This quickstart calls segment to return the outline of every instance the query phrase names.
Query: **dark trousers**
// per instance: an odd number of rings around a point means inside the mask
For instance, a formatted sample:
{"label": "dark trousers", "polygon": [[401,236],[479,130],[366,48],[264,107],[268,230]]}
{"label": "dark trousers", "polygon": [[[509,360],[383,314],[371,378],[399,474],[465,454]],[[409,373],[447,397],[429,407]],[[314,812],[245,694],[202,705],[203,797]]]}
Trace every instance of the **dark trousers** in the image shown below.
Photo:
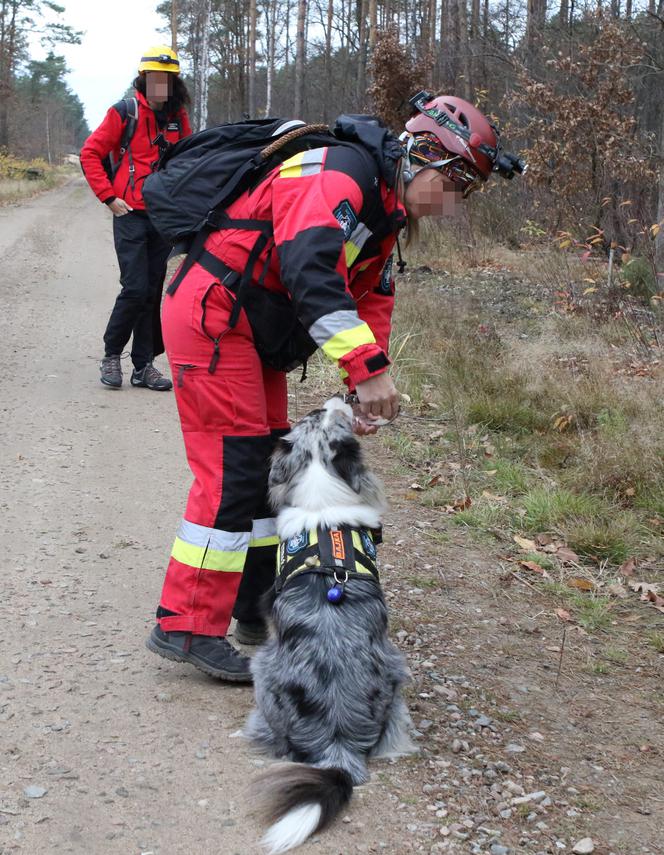
{"label": "dark trousers", "polygon": [[121,291],[117,297],[104,335],[105,355],[120,355],[133,335],[131,356],[135,369],[140,370],[157,355],[164,351],[161,329],[160,312],[161,298],[166,271],[166,263],[171,247],[164,241],[153,227],[146,213],[135,211],[113,219],[114,242],[120,269]]}

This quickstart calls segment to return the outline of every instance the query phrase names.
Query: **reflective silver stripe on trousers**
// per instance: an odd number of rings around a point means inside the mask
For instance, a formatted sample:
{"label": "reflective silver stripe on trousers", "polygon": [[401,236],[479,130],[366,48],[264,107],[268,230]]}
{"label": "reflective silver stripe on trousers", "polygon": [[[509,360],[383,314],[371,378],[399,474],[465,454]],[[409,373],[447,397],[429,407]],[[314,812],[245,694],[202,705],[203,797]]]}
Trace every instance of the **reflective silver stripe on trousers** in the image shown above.
{"label": "reflective silver stripe on trousers", "polygon": [[230,552],[239,552],[246,551],[250,537],[250,532],[229,532],[199,525],[183,519],[178,528],[177,537],[186,543],[219,551]]}

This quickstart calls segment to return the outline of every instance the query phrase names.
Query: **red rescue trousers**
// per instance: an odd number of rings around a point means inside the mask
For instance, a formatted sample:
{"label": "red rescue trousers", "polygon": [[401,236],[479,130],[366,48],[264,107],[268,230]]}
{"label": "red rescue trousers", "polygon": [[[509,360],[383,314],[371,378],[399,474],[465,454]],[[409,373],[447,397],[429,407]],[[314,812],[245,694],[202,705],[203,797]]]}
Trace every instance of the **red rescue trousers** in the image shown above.
{"label": "red rescue trousers", "polygon": [[234,329],[227,328],[235,296],[198,265],[193,266],[174,294],[165,297],[162,320],[164,339],[171,370],[187,458],[194,477],[183,518],[172,549],[157,615],[162,630],[217,636],[226,635],[231,616],[250,621],[260,618],[259,599],[274,581],[278,538],[266,497],[270,455],[276,438],[288,430],[286,375],[265,367],[256,353],[250,327],[243,310]]}

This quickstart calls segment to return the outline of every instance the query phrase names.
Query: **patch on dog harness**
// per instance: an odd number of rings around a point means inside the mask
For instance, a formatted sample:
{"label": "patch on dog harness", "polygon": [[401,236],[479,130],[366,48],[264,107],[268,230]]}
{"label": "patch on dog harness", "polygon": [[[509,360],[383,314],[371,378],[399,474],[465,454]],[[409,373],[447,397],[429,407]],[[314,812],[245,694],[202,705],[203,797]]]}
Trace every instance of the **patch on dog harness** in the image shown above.
{"label": "patch on dog harness", "polygon": [[309,535],[307,531],[303,531],[298,534],[291,537],[286,543],[286,554],[290,556],[294,555],[309,545]]}
{"label": "patch on dog harness", "polygon": [[357,217],[353,209],[348,200],[344,200],[334,209],[333,213],[339,224],[344,234],[344,238],[347,242],[349,240],[358,223]]}
{"label": "patch on dog harness", "polygon": [[360,536],[365,553],[371,560],[375,560],[377,553],[374,542],[368,531],[364,529],[360,529]]}
{"label": "patch on dog harness", "polygon": [[346,556],[346,551],[344,545],[344,541],[342,532],[338,530],[332,530],[329,532],[331,543],[331,553],[333,558],[343,562]]}
{"label": "patch on dog harness", "polygon": [[314,572],[333,577],[337,584],[351,577],[372,577],[378,581],[379,577],[375,563],[376,553],[375,545],[381,533],[362,528],[343,527],[336,529],[319,529],[308,531],[303,531],[280,543],[275,588],[278,594],[290,579],[300,574]]}

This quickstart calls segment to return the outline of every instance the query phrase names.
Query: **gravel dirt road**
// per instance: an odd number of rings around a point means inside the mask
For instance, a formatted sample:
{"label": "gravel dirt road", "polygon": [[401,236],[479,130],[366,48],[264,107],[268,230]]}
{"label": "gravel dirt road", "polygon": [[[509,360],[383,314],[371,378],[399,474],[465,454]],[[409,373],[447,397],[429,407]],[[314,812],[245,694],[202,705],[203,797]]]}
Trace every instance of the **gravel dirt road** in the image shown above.
{"label": "gravel dirt road", "polygon": [[[118,286],[110,217],[80,178],[24,204],[0,209],[0,366],[2,455],[0,505],[5,556],[2,575],[3,637],[0,646],[0,855],[52,855],[258,855],[260,829],[248,815],[247,785],[264,762],[236,736],[251,705],[251,689],[217,683],[194,669],[159,659],[143,648],[160,591],[162,575],[190,482],[172,396],[129,387],[108,391],[98,381],[101,336]],[[589,634],[575,624],[563,628],[547,594],[505,566],[509,543],[486,544],[450,521],[443,509],[424,506],[415,473],[400,463],[379,436],[365,444],[393,500],[380,559],[394,638],[406,653],[414,676],[407,695],[422,749],[420,756],[372,767],[372,782],[358,789],[346,817],[298,850],[303,855],[438,853],[513,855],[593,852],[597,855],[656,855],[664,851],[662,656],[649,641],[662,625],[654,609],[619,601],[609,632]],[[412,443],[431,441],[428,424],[403,415],[391,439]],[[313,383],[304,394],[294,383],[293,416],[326,394]]]}
{"label": "gravel dirt road", "polygon": [[[143,648],[160,591],[163,572],[190,480],[179,432],[173,396],[125,386],[118,391],[104,389],[98,379],[101,337],[118,285],[110,216],[78,178],[59,190],[0,211],[0,250],[2,265],[0,329],[3,459],[1,479],[4,562],[2,598],[6,614],[0,654],[0,853],[151,853],[155,855],[257,852],[258,828],[244,816],[246,786],[260,761],[233,735],[241,726],[251,704],[251,689],[217,683],[192,668],[160,660]],[[334,853],[350,851],[348,823],[303,852]],[[381,816],[381,804],[373,804],[372,814]]]}

